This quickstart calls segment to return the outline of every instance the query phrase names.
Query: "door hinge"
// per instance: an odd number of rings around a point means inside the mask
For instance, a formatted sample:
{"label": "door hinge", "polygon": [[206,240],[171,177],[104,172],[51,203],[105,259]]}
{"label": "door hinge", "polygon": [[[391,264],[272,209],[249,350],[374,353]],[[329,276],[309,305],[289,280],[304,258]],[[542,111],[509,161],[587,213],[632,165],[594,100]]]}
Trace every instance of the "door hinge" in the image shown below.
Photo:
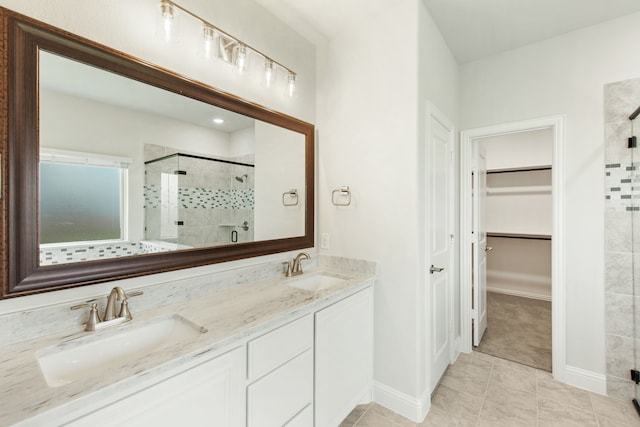
{"label": "door hinge", "polygon": [[632,369],[630,372],[631,374],[631,380],[635,382],[636,384],[640,384],[640,371]]}
{"label": "door hinge", "polygon": [[632,137],[628,138],[628,148],[636,148],[637,146],[637,140],[636,136],[630,136]]}

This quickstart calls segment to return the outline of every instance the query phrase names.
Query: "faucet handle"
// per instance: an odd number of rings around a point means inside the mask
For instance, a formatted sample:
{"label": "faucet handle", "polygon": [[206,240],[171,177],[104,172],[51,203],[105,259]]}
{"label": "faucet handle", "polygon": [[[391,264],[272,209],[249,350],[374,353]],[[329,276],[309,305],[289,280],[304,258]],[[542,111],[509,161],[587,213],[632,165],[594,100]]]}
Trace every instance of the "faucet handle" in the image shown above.
{"label": "faucet handle", "polygon": [[125,294],[125,298],[128,298],[143,295],[143,291],[135,291],[133,292],[127,293]]}
{"label": "faucet handle", "polygon": [[284,273],[285,277],[291,277],[292,273],[291,266],[291,262],[289,261],[284,261],[286,262],[282,262],[282,264],[284,267]]}
{"label": "faucet handle", "polygon": [[118,317],[121,318],[126,318],[127,320],[131,320],[132,316],[128,307],[128,300],[124,299],[121,304],[121,308]]}
{"label": "faucet handle", "polygon": [[123,317],[127,319],[128,320],[132,320],[132,316],[130,311],[128,307],[128,298],[143,295],[143,291],[133,291],[135,292],[127,293],[126,292],[125,297],[122,301],[120,311],[118,317],[123,318]]}
{"label": "faucet handle", "polygon": [[90,307],[90,311],[88,320],[85,327],[85,331],[96,331],[96,325],[102,321],[99,316],[97,307],[97,303],[93,302],[94,303],[87,303],[76,305],[71,307],[71,310],[76,310],[81,308]]}

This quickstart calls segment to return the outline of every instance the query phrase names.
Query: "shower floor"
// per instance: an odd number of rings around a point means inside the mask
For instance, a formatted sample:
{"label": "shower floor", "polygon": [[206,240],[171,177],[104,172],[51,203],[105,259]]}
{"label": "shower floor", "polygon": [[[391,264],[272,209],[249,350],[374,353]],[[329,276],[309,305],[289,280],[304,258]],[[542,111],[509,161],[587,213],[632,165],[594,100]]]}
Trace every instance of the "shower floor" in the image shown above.
{"label": "shower floor", "polygon": [[551,372],[552,365],[551,340],[551,302],[496,293],[487,292],[487,329],[476,351],[516,362],[539,369]]}

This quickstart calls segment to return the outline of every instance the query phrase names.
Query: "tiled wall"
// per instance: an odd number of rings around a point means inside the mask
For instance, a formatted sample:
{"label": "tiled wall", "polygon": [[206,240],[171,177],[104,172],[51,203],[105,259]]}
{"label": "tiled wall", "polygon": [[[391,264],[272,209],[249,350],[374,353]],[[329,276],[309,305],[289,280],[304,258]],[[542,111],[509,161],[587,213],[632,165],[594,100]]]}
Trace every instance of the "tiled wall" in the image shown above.
{"label": "tiled wall", "polygon": [[[250,165],[235,164],[182,156],[148,164],[145,191],[146,238],[153,240],[166,240],[161,231],[161,212],[163,208],[160,193],[160,172],[171,173],[176,169],[185,173],[178,175],[178,193],[175,202],[176,220],[182,222],[176,229],[176,240],[179,244],[194,247],[212,246],[232,243],[232,233],[237,238],[236,243],[252,241],[254,234],[254,167]],[[248,230],[242,227],[246,221]],[[242,178],[241,182],[235,177]]]}
{"label": "tiled wall", "polygon": [[115,244],[101,244],[83,245],[64,247],[46,247],[40,250],[40,265],[52,265],[92,260],[96,260],[151,253],[163,252],[177,249],[176,245],[167,245],[160,242],[157,244],[150,242],[123,242]]}
{"label": "tiled wall", "polygon": [[627,140],[632,135],[632,126],[635,126],[634,133],[640,136],[640,118],[633,123],[627,118],[640,104],[640,78],[605,85],[605,199],[605,290],[607,392],[611,396],[629,400],[635,397],[635,385],[629,378],[630,369],[640,367],[635,355],[635,348],[639,348],[640,338],[638,331],[640,325],[639,298],[635,296],[639,294],[640,286],[634,278],[634,259],[640,267],[640,218],[638,211],[640,190],[640,173],[640,149],[628,149]]}

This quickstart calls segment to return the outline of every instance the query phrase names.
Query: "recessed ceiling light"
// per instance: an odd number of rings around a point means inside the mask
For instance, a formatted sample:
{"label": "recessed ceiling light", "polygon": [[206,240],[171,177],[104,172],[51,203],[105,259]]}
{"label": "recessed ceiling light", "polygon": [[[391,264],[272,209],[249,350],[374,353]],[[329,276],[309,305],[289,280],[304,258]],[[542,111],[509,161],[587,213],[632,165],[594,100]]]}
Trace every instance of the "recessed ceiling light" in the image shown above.
{"label": "recessed ceiling light", "polygon": [[221,118],[214,118],[213,121],[215,124],[223,124],[224,122],[225,121]]}

